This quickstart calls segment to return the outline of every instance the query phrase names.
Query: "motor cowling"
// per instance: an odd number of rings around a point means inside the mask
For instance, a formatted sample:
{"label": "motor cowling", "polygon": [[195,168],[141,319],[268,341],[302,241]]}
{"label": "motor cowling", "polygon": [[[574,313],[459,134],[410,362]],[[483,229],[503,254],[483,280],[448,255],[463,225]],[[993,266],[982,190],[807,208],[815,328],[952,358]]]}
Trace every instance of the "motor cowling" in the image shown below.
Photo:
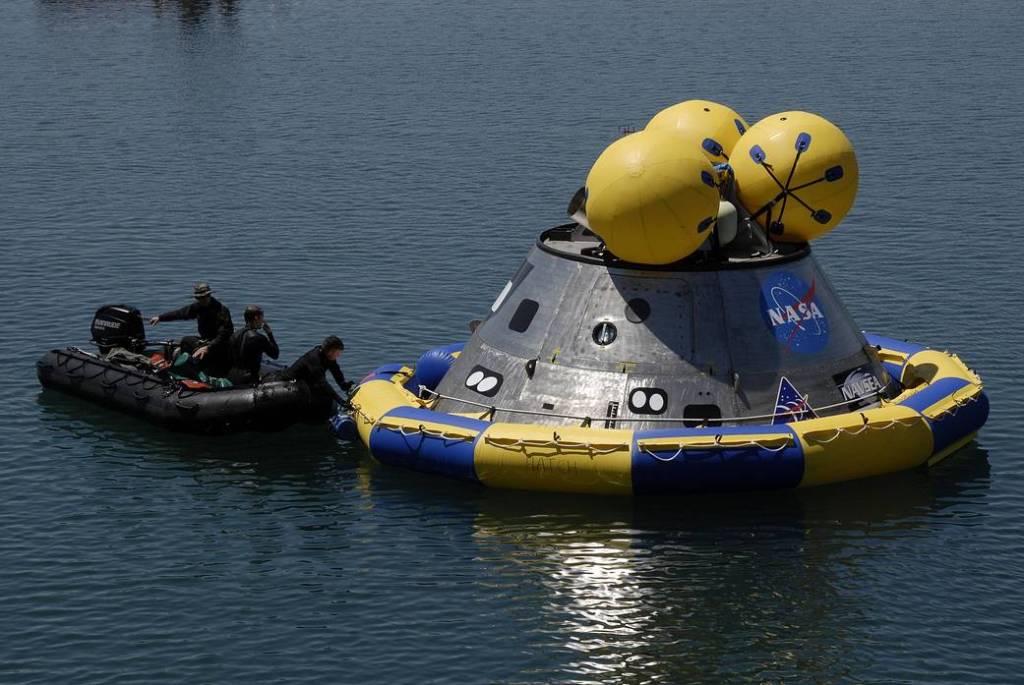
{"label": "motor cowling", "polygon": [[141,353],[146,345],[144,322],[140,311],[136,308],[127,305],[119,304],[117,305],[106,305],[98,309],[95,314],[91,326],[91,334],[93,342],[98,346],[101,353],[105,354],[115,348],[123,348],[136,353]]}

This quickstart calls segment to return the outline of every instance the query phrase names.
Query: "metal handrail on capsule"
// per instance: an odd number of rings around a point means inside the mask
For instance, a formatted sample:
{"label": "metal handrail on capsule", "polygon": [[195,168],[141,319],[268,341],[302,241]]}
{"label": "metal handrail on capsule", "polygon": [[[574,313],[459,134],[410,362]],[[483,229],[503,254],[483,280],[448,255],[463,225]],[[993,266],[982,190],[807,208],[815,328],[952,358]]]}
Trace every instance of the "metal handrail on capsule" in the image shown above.
{"label": "metal handrail on capsule", "polygon": [[[695,419],[685,418],[647,417],[643,418],[595,417],[567,414],[553,413],[524,409],[499,407],[439,393],[424,386],[419,385],[420,395],[426,394],[431,397],[425,401],[431,403],[444,399],[460,402],[485,409],[484,417],[493,417],[497,411],[515,414],[582,421],[584,427],[589,427],[594,420],[620,423],[693,423]],[[735,423],[768,420],[789,415],[794,412],[776,412],[771,414],[755,415],[739,417],[702,418],[698,427],[709,427],[710,420],[719,423],[731,422]],[[816,412],[825,411],[876,397],[884,399],[885,388],[877,390],[848,400],[814,408]]]}

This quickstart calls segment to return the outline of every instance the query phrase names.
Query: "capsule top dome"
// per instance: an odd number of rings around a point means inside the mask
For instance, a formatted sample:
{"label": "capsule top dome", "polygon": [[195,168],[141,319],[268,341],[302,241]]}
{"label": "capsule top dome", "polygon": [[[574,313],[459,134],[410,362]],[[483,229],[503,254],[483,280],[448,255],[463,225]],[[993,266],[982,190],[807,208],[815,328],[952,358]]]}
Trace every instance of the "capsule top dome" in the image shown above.
{"label": "capsule top dome", "polygon": [[591,227],[605,242],[609,250],[623,260],[636,263],[657,265],[675,262],[689,255],[704,242],[717,214],[720,197],[712,165],[696,150],[691,149],[680,136],[657,130],[645,130],[622,137],[607,147],[593,164],[586,182],[586,214]]}

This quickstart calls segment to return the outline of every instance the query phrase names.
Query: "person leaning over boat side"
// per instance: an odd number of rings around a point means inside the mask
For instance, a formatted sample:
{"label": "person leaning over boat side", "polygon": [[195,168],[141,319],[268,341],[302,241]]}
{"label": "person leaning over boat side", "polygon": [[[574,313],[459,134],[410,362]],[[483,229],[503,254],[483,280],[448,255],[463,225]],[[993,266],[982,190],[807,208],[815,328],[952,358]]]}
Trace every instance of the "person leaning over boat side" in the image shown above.
{"label": "person leaning over boat side", "polygon": [[231,336],[230,347],[233,357],[233,366],[228,377],[235,384],[258,384],[264,354],[274,360],[278,359],[280,351],[270,326],[265,320],[263,309],[256,305],[248,305],[244,311],[245,327]]}
{"label": "person leaning over boat side", "polygon": [[150,325],[155,325],[161,322],[196,319],[197,323],[198,336],[187,336],[181,339],[182,349],[200,361],[200,368],[208,374],[220,377],[226,375],[231,367],[231,358],[230,341],[234,328],[228,308],[214,298],[209,284],[205,282],[197,282],[194,287],[194,302],[177,309],[152,317],[149,321]]}
{"label": "person leaning over boat side", "polygon": [[344,349],[342,339],[332,335],[325,338],[323,342],[304,354],[278,377],[283,380],[296,380],[304,382],[310,389],[315,409],[328,411],[332,399],[342,405],[346,402],[330,385],[326,379],[326,373],[330,372],[338,386],[348,392],[355,384],[346,380],[337,362]]}

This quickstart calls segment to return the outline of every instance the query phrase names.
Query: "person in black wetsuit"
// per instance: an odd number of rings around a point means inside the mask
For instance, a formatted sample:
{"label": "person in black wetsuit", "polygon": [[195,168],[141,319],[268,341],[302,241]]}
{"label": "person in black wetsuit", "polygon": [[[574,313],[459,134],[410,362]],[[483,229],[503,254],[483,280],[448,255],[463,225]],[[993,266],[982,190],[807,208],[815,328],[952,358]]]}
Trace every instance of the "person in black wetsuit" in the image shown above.
{"label": "person in black wetsuit", "polygon": [[260,372],[264,353],[272,359],[278,359],[280,352],[271,328],[264,318],[264,311],[257,305],[248,305],[244,311],[245,327],[232,335],[230,345],[233,355],[233,366],[228,377],[235,384],[254,384],[260,382]]}
{"label": "person in black wetsuit", "polygon": [[328,384],[325,373],[330,372],[338,386],[348,392],[355,384],[346,380],[337,362],[344,348],[342,340],[335,336],[328,336],[322,343],[304,354],[279,376],[283,380],[296,380],[304,382],[311,391],[313,408],[318,413],[323,413],[325,417],[330,414],[332,400],[344,405],[346,401]]}
{"label": "person in black wetsuit", "polygon": [[232,360],[230,342],[234,329],[229,309],[213,297],[211,287],[206,282],[197,282],[194,287],[194,302],[177,309],[153,317],[148,321],[152,326],[161,322],[196,319],[199,336],[187,336],[181,340],[181,347],[198,361],[202,370],[213,376],[224,377],[230,369]]}

